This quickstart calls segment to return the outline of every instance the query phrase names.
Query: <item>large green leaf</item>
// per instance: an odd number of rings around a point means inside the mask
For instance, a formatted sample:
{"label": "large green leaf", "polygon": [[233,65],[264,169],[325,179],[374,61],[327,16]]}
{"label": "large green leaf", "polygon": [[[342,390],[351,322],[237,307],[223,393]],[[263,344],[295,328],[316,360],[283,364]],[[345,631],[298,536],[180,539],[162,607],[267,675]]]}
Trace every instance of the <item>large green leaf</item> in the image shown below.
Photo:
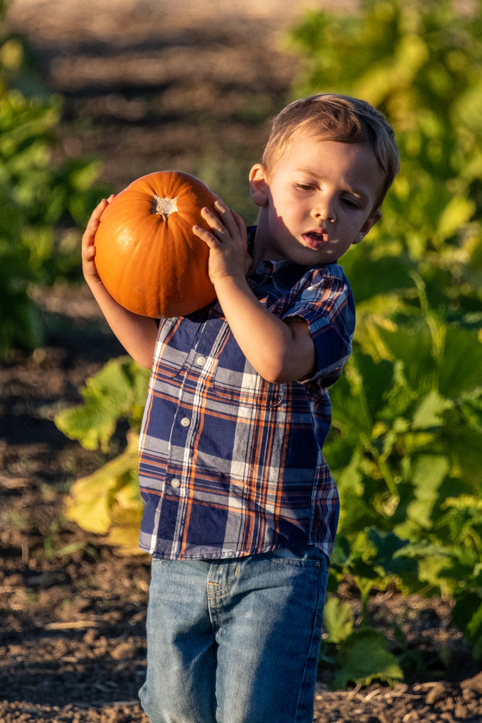
{"label": "large green leaf", "polygon": [[401,360],[404,365],[404,373],[411,387],[427,393],[437,385],[438,371],[433,352],[433,342],[430,328],[423,319],[409,324],[399,325],[395,331],[390,331],[385,328],[380,328],[379,333],[394,359]]}
{"label": "large green leaf", "polygon": [[408,516],[423,528],[430,529],[432,525],[432,510],[438,498],[438,491],[449,470],[449,461],[447,457],[435,455],[421,455],[416,461],[412,473],[412,483],[415,488],[415,500],[408,507]]}
{"label": "large green leaf", "polygon": [[340,668],[337,673],[332,685],[332,689],[345,688],[349,682],[353,682],[368,685],[375,679],[391,683],[403,679],[404,675],[395,656],[387,650],[387,641],[384,635],[370,628],[362,628],[353,632],[343,643],[340,650],[339,661]]}
{"label": "large green leaf", "polygon": [[72,487],[65,503],[66,516],[85,530],[98,534],[109,534],[108,540],[110,544],[120,546],[130,553],[138,552],[138,539],[143,506],[139,492],[137,469],[138,465],[137,447],[138,443],[138,436],[130,433],[126,450],[92,474],[76,481]]}
{"label": "large green leaf", "polygon": [[98,373],[88,379],[85,386],[80,390],[84,401],[83,405],[63,411],[56,415],[55,422],[58,428],[72,439],[78,439],[86,449],[95,449],[99,447],[106,453],[109,448],[109,443],[119,419],[134,417],[135,421],[139,421],[139,411],[144,404],[149,376],[149,371],[137,364],[129,357],[121,357],[109,361]]}
{"label": "large green leaf", "polygon": [[443,358],[439,374],[439,392],[447,398],[454,398],[465,392],[469,392],[475,388],[482,387],[482,345],[477,330],[458,329],[449,326],[446,331]]}

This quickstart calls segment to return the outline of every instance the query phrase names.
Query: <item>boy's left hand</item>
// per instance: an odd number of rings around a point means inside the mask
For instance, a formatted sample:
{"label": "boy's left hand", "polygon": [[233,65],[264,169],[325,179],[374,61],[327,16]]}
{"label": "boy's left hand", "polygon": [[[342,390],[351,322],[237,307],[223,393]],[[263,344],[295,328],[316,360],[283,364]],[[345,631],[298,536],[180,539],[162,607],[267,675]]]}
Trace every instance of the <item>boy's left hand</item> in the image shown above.
{"label": "boy's left hand", "polygon": [[222,277],[245,277],[252,262],[247,250],[247,229],[245,223],[238,213],[228,208],[221,200],[217,200],[214,205],[218,215],[213,214],[208,208],[203,208],[201,214],[210,227],[212,232],[207,231],[199,226],[193,226],[193,233],[205,242],[210,249],[208,269],[209,277],[213,284]]}

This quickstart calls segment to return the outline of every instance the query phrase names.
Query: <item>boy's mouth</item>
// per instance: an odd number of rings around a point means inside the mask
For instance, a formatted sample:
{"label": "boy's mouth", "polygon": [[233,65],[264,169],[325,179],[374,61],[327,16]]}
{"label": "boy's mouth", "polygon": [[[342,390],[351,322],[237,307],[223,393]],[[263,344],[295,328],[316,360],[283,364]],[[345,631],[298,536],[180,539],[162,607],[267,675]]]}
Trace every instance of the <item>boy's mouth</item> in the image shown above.
{"label": "boy's mouth", "polygon": [[325,244],[328,243],[328,234],[323,230],[319,231],[311,231],[303,234],[303,238],[304,242],[308,247],[316,250],[320,248]]}

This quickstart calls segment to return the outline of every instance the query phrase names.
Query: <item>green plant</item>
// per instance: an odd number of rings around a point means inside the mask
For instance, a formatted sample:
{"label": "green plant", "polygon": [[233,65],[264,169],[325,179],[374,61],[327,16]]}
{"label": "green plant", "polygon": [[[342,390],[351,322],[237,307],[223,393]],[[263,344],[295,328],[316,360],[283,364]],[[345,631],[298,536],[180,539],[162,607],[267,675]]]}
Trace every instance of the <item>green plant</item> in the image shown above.
{"label": "green plant", "polygon": [[43,331],[38,312],[28,292],[31,284],[51,285],[57,278],[78,278],[80,271],[79,253],[80,227],[84,226],[96,199],[104,189],[94,188],[93,183],[99,172],[100,162],[83,158],[73,159],[56,166],[52,164],[52,151],[56,142],[56,132],[61,116],[61,99],[48,94],[38,80],[31,52],[23,38],[8,33],[5,24],[5,2],[0,4],[0,299],[0,356],[14,346],[22,346],[30,350],[41,344]]}
{"label": "green plant", "polygon": [[374,630],[365,624],[355,629],[351,605],[330,594],[326,602],[324,612],[324,626],[327,632],[327,637],[322,642],[320,658],[320,663],[333,667],[336,671],[332,684],[332,688],[344,688],[350,681],[363,685],[368,685],[375,679],[387,682],[391,684],[404,677],[395,655],[388,650],[388,642],[383,634]]}
{"label": "green plant", "polygon": [[455,596],[454,620],[474,646],[474,655],[482,655],[481,601],[482,531],[479,501],[482,486],[479,451],[482,443],[482,295],[480,286],[482,263],[482,103],[482,17],[479,3],[470,14],[459,14],[449,1],[364,0],[359,14],[350,17],[310,11],[292,32],[290,40],[301,56],[301,71],[294,90],[295,95],[332,91],[364,98],[382,110],[393,124],[401,154],[401,171],[383,205],[384,218],[364,241],[341,260],[354,290],[358,312],[355,351],[343,376],[331,390],[334,423],[324,451],[341,492],[342,516],[331,566],[336,580],[349,573],[361,591],[364,629],[368,620],[368,596],[371,588],[395,579],[403,591]]}
{"label": "green plant", "polygon": [[108,536],[107,542],[130,554],[139,552],[138,537],[143,505],[140,497],[137,470],[138,465],[137,444],[149,376],[149,371],[140,366],[129,357],[121,357],[109,361],[97,374],[89,378],[81,392],[85,404],[58,413],[55,418],[56,426],[72,439],[78,440],[86,449],[95,450],[99,449],[105,454],[110,454],[118,420],[128,420],[127,447],[117,456],[110,460],[91,475],[75,481],[65,502],[66,517],[88,531]]}

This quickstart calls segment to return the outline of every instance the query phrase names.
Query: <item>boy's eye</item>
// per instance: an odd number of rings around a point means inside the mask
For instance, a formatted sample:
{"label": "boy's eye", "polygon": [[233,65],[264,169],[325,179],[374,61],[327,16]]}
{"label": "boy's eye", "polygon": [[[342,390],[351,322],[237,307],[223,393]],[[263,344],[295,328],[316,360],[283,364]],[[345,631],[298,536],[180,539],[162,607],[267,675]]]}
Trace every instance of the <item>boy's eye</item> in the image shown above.
{"label": "boy's eye", "polygon": [[352,199],[348,198],[342,198],[342,203],[349,208],[358,210],[360,208],[360,204],[356,201]]}
{"label": "boy's eye", "polygon": [[309,184],[297,183],[295,184],[296,188],[297,188],[304,191],[309,191],[313,190],[313,186]]}

